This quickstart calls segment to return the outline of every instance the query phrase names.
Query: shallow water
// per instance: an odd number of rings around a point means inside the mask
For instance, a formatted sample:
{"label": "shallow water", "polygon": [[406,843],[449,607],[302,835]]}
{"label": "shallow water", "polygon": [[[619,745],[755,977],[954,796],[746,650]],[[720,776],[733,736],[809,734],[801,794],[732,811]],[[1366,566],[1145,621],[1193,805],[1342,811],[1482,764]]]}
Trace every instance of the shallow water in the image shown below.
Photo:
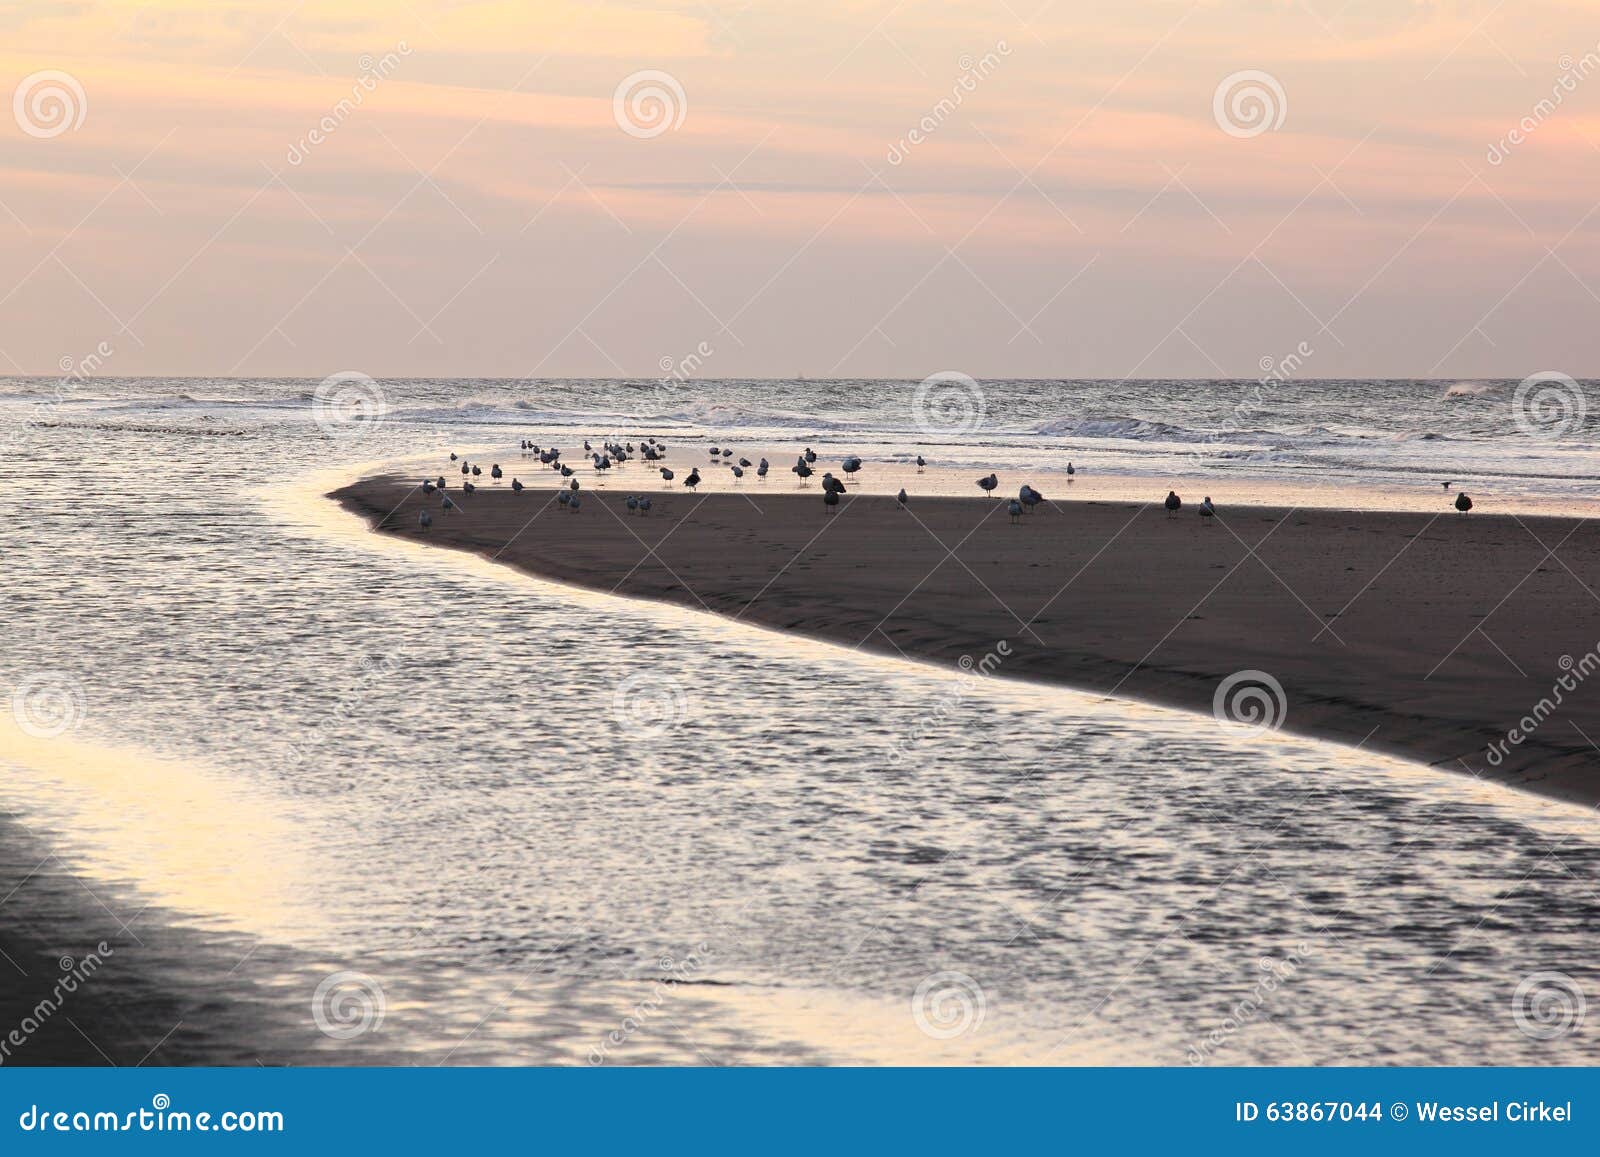
{"label": "shallow water", "polygon": [[19,502],[1,531],[10,600],[0,679],[33,692],[20,727],[0,727],[0,803],[43,829],[123,920],[146,910],[269,946],[222,967],[300,1011],[331,974],[359,971],[383,991],[383,1021],[357,1036],[316,1034],[306,1061],[536,1062],[1035,1061],[1062,1063],[1594,1063],[1600,1046],[1577,1015],[1577,993],[1594,993],[1600,835],[1592,814],[1366,753],[1271,735],[1246,739],[1203,718],[866,655],[536,581],[466,556],[380,539],[317,495],[371,464],[450,445],[507,444],[504,429],[416,416],[335,439],[294,406],[243,405],[218,419],[129,396],[93,427],[28,430]]}

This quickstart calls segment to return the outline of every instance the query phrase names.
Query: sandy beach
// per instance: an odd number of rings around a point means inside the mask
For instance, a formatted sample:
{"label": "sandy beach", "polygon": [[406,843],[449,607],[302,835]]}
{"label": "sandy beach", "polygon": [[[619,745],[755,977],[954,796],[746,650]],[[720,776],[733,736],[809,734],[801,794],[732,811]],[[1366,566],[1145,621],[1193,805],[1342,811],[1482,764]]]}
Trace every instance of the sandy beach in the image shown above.
{"label": "sandy beach", "polygon": [[[852,495],[830,516],[817,489],[724,494],[654,493],[650,516],[628,515],[622,489],[590,490],[576,516],[556,505],[550,490],[481,488],[458,515],[440,516],[438,499],[390,476],[363,480],[330,495],[380,530],[482,555],[533,574],[625,596],[665,601],[846,645],[950,665],[991,655],[991,672],[1211,713],[1221,684],[1240,671],[1266,672],[1283,687],[1281,726],[1292,732],[1393,754],[1559,799],[1588,804],[1600,802],[1600,701],[1582,684],[1600,633],[1600,600],[1583,577],[1600,567],[1600,532],[1575,519],[1230,507],[1210,525],[1188,508],[1172,518],[1158,505],[1068,501],[1046,504],[1014,526],[1002,500],[915,498],[909,511],[878,495]],[[417,526],[422,507],[435,511],[431,530]]]}

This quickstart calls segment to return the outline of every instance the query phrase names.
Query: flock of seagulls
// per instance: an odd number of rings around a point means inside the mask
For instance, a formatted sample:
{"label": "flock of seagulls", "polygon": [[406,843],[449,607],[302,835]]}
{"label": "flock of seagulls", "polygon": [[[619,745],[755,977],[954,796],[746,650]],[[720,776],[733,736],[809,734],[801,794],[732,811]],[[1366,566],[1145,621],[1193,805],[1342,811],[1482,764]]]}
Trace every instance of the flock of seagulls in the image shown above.
{"label": "flock of seagulls", "polygon": [[[596,476],[603,478],[608,472],[636,459],[659,464],[666,460],[667,444],[654,437],[637,441],[583,441],[583,452]],[[521,453],[560,477],[555,501],[570,513],[581,511],[583,490],[574,468],[563,460],[563,450],[524,439],[520,443]],[[736,486],[753,472],[758,481],[766,481],[771,468],[765,456],[755,462],[724,445],[709,446],[707,469],[726,469]],[[1011,523],[1018,524],[1046,498],[1026,482],[1006,504]],[[470,462],[452,451],[449,462],[459,465],[461,496],[470,498],[484,475],[483,463]],[[828,514],[836,513],[848,488],[845,480],[826,470],[821,473],[822,500]],[[424,494],[439,493],[441,514],[459,513],[463,507],[448,493],[445,474],[421,482]],[[808,445],[797,456],[791,470],[804,488],[817,472],[818,453]],[[648,516],[653,506],[649,495],[627,495],[622,503],[629,516]],[[840,461],[840,471],[853,481],[863,469],[863,459],[851,454]],[[991,498],[999,497],[1000,477],[992,472],[976,480],[976,485]],[[1162,503],[1169,519],[1183,510],[1183,499],[1170,489]],[[1217,517],[1217,508],[1208,494],[1196,508],[1205,525]],[[694,493],[704,480],[698,465],[691,467],[681,484]],[[1465,492],[1455,492],[1454,508],[1463,515],[1473,510],[1474,502]],[[489,463],[488,478],[496,485],[506,478],[506,470],[497,462]],[[672,468],[663,464],[656,467],[663,482],[670,487],[678,476]],[[433,514],[425,508],[419,514],[419,526],[425,531],[433,525]],[[510,478],[510,489],[518,494],[528,487],[516,476]],[[901,508],[908,506],[911,498],[903,487],[895,497]],[[1077,469],[1070,460],[1065,467],[1068,484],[1074,482]],[[915,457],[917,473],[925,472],[927,460],[920,454]],[[1440,485],[1449,493],[1455,482],[1446,480]]]}

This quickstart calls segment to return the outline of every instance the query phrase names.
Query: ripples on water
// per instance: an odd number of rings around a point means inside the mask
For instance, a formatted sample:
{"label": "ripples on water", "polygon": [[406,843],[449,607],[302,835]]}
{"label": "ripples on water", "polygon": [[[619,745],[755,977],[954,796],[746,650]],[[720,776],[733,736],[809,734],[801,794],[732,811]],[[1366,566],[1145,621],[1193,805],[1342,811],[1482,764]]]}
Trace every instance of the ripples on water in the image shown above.
{"label": "ripples on water", "polygon": [[[258,416],[237,439],[152,431],[32,431],[18,501],[2,530],[10,618],[0,669],[10,683],[44,670],[77,680],[87,708],[73,741],[147,752],[98,783],[79,766],[18,763],[0,799],[59,833],[64,851],[112,895],[269,945],[237,970],[302,1019],[313,988],[331,970],[358,969],[382,981],[389,1008],[381,1030],[348,1043],[312,1036],[315,1060],[581,1061],[631,1017],[607,1057],[622,1063],[969,1059],[1149,1063],[1575,1063],[1600,1059],[1591,1027],[1542,1042],[1517,1029],[1512,994],[1530,972],[1563,971],[1593,992],[1599,846],[1591,815],[1378,757],[1291,739],[1239,740],[1202,718],[868,657],[686,614],[545,585],[465,557],[381,540],[304,490],[307,475],[453,443],[503,441],[503,431],[399,425],[350,443],[325,439],[297,420]],[[919,1031],[910,1006],[920,981],[960,973],[935,984],[972,998],[934,1011],[982,1023],[946,1041]],[[637,674],[675,725],[661,728],[618,710],[619,684]]]}

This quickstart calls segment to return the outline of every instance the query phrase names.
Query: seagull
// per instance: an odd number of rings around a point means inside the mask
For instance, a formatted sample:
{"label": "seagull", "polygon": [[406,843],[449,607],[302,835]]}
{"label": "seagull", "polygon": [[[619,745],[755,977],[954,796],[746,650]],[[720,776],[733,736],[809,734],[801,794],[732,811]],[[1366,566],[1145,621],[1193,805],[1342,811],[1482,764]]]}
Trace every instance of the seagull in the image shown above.
{"label": "seagull", "polygon": [[470,473],[470,468],[467,463],[463,462],[461,469],[461,474],[466,475]]}
{"label": "seagull", "polygon": [[1012,499],[1009,503],[1008,510],[1013,524],[1018,524],[1023,513],[1023,504],[1017,499]]}
{"label": "seagull", "polygon": [[570,503],[572,496],[568,491],[560,491],[557,496],[557,500],[560,505],[564,507]]}
{"label": "seagull", "polygon": [[519,492],[524,489],[523,485],[517,478],[513,477],[511,485],[514,492]]}
{"label": "seagull", "polygon": [[898,504],[903,507],[907,505],[908,501],[907,493],[903,487],[898,491],[897,500]]}
{"label": "seagull", "polygon": [[442,495],[442,509],[447,512],[454,510],[459,510],[459,507],[450,499],[448,495]]}
{"label": "seagull", "polygon": [[1175,512],[1181,509],[1182,505],[1181,498],[1176,495],[1175,491],[1170,490],[1164,501],[1164,505],[1169,517]]}
{"label": "seagull", "polygon": [[861,469],[862,461],[859,457],[852,456],[844,459],[842,463],[843,470],[848,474],[853,474]]}
{"label": "seagull", "polygon": [[992,496],[994,491],[998,485],[997,475],[991,473],[990,475],[977,481],[977,485]]}
{"label": "seagull", "polygon": [[723,458],[731,458],[732,454],[733,453],[731,449],[723,449],[721,453]]}
{"label": "seagull", "polygon": [[432,494],[436,488],[431,480],[424,479],[422,483],[422,489],[425,494]]}
{"label": "seagull", "polygon": [[637,497],[629,496],[626,500],[625,504],[630,514],[636,513],[639,507],[639,501]]}
{"label": "seagull", "polygon": [[743,468],[749,468],[752,464],[748,458],[742,457],[739,460],[738,465]]}
{"label": "seagull", "polygon": [[825,505],[830,514],[834,512],[840,501],[838,493],[832,489],[828,489],[824,493],[823,497]]}
{"label": "seagull", "polygon": [[926,464],[924,457],[919,454],[916,458],[916,464],[918,468],[918,472],[921,473]]}
{"label": "seagull", "polygon": [[1451,481],[1445,481],[1441,484],[1444,490],[1450,490],[1452,483]]}
{"label": "seagull", "polygon": [[1030,512],[1034,506],[1043,500],[1043,496],[1029,485],[1024,484],[1019,492],[1018,499],[1024,508],[1025,512]]}
{"label": "seagull", "polygon": [[432,524],[432,518],[430,513],[425,508],[420,512],[419,519],[419,525],[424,530],[428,529]]}
{"label": "seagull", "polygon": [[647,515],[651,508],[652,503],[650,497],[641,497],[639,500],[639,510],[642,515]]}
{"label": "seagull", "polygon": [[1210,519],[1215,517],[1215,508],[1209,495],[1205,496],[1199,508],[1199,515],[1204,519]]}
{"label": "seagull", "polygon": [[463,489],[464,493],[469,495],[475,492],[476,487],[470,480],[463,482]]}
{"label": "seagull", "polygon": [[450,461],[454,462],[458,459],[458,455],[454,452],[451,452],[449,456]]}
{"label": "seagull", "polygon": [[579,509],[581,501],[579,495],[575,493],[570,496],[569,508],[572,512],[576,513]]}
{"label": "seagull", "polygon": [[570,482],[570,489],[574,494],[580,490],[580,484],[578,479],[574,478]]}
{"label": "seagull", "polygon": [[804,457],[801,457],[791,470],[798,475],[801,481],[800,485],[805,486],[805,479],[814,473]]}
{"label": "seagull", "polygon": [[493,464],[491,468],[491,479],[498,480],[504,476],[500,466],[497,464]]}
{"label": "seagull", "polygon": [[846,488],[843,482],[835,477],[830,473],[825,473],[822,480],[822,484],[825,492],[834,493],[832,492],[844,493]]}
{"label": "seagull", "polygon": [[442,491],[446,488],[446,484],[444,476],[440,475],[435,484],[436,488]]}
{"label": "seagull", "polygon": [[675,476],[671,469],[664,467],[660,469],[660,473],[663,480],[670,485]]}
{"label": "seagull", "polygon": [[744,472],[743,468],[736,466],[731,467],[733,475],[737,479],[742,479]]}
{"label": "seagull", "polygon": [[757,469],[757,476],[761,479],[765,478],[769,469],[769,465],[766,459],[762,457]]}
{"label": "seagull", "polygon": [[685,480],[685,485],[692,490],[696,488],[702,481],[697,469],[692,468],[690,474]]}
{"label": "seagull", "polygon": [[804,457],[807,463],[813,463],[817,460],[817,456],[814,450],[809,447],[807,447],[804,452]]}
{"label": "seagull", "polygon": [[483,474],[480,466],[475,465],[471,467],[471,472],[474,477],[479,477]]}
{"label": "seagull", "polygon": [[1070,481],[1076,473],[1075,468],[1071,461],[1067,464],[1066,473]]}
{"label": "seagull", "polygon": [[1457,497],[1454,504],[1456,509],[1464,515],[1473,508],[1473,502],[1465,492],[1460,492]]}

